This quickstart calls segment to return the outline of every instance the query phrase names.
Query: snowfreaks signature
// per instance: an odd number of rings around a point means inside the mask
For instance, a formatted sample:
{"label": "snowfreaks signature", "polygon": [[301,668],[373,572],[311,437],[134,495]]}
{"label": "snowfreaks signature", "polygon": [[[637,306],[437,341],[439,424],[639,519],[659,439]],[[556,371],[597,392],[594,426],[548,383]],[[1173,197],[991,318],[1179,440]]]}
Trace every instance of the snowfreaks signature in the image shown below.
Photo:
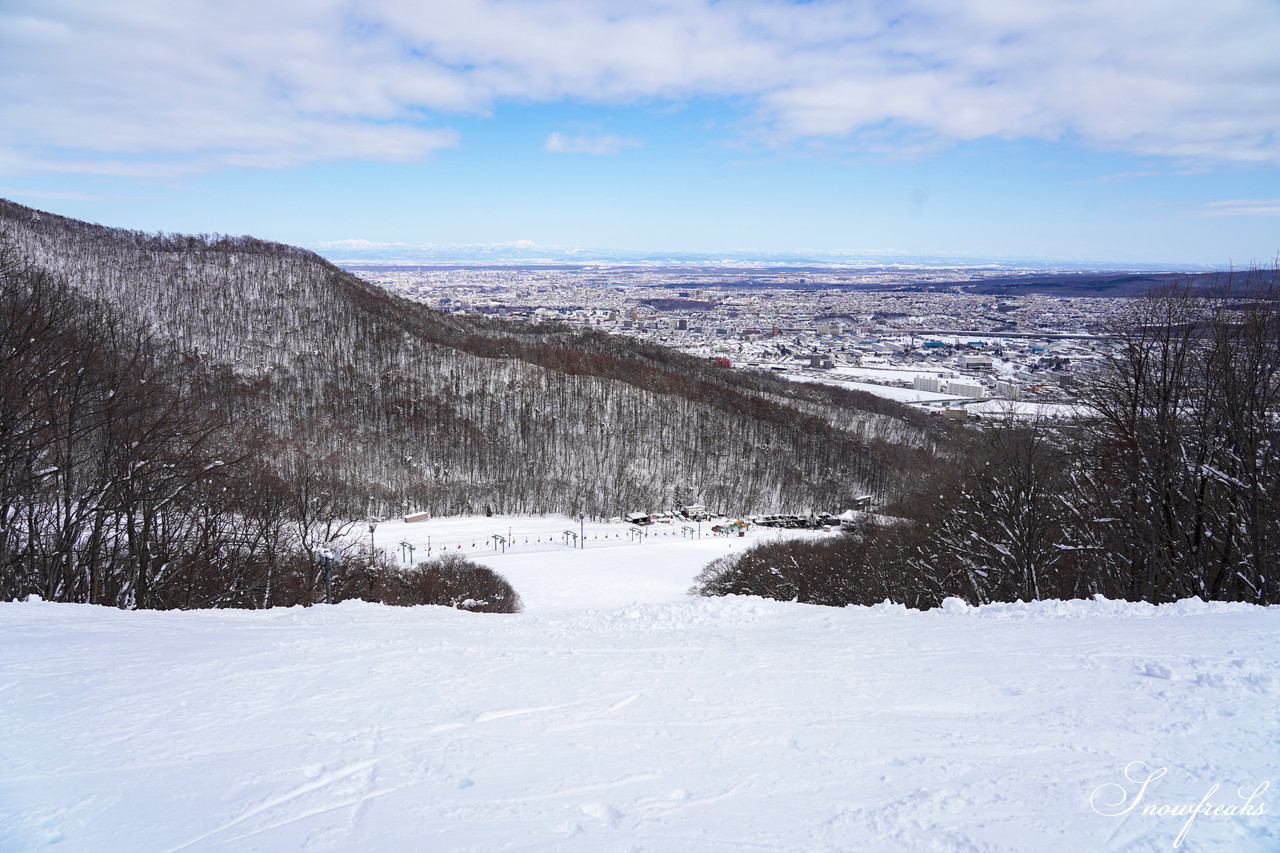
{"label": "snowfreaks signature", "polygon": [[[1265,803],[1258,798],[1269,789],[1270,781],[1263,781],[1251,791],[1244,787],[1236,789],[1240,802],[1216,804],[1210,800],[1222,786],[1215,782],[1197,804],[1189,801],[1175,804],[1150,802],[1143,805],[1140,814],[1163,817],[1187,817],[1173,844],[1175,848],[1180,847],[1197,816],[1253,816],[1266,814]],[[1108,783],[1096,787],[1090,796],[1090,805],[1096,813],[1110,817],[1121,817],[1134,811],[1147,795],[1149,786],[1168,772],[1165,767],[1150,769],[1144,762],[1134,761],[1124,767],[1124,776],[1126,780],[1139,786],[1132,796],[1124,784]]]}

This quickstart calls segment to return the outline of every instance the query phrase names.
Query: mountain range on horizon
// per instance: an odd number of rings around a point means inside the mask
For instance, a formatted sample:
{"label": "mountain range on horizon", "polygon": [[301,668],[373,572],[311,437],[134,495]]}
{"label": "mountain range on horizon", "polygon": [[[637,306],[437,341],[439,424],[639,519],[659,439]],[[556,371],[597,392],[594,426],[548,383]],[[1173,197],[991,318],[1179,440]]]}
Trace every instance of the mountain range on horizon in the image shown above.
{"label": "mountain range on horizon", "polygon": [[1207,272],[1216,268],[1205,265],[1171,263],[1095,262],[1039,257],[988,257],[948,254],[916,254],[891,250],[833,250],[801,249],[785,251],[734,249],[723,251],[662,251],[550,245],[541,245],[525,240],[496,243],[447,244],[384,242],[361,239],[309,242],[305,247],[338,264],[360,263],[465,265],[472,264],[556,264],[728,267],[734,266],[864,268],[915,268],[1050,273],[1096,272]]}

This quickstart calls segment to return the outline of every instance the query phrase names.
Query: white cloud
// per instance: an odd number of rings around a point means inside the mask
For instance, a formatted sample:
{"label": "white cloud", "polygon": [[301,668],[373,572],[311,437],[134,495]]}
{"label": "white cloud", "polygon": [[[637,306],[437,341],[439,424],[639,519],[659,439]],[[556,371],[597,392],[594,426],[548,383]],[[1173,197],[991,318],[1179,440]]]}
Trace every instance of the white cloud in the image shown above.
{"label": "white cloud", "polygon": [[[417,4],[392,0],[188,0],[176,7],[164,0],[6,0],[0,15],[0,159],[19,171],[53,170],[123,175],[157,166],[174,174],[231,165],[273,168],[336,158],[412,163],[459,142],[447,125],[452,114],[488,115],[504,102],[658,103],[691,98],[731,98],[754,112],[759,137],[778,145],[805,138],[835,138],[876,146],[899,135],[922,147],[984,137],[1056,139],[1194,163],[1280,163],[1280,7],[1269,0],[900,0],[891,4],[765,0],[631,0],[461,0]],[[607,154],[636,140],[558,135],[547,140],[547,149]]]}
{"label": "white cloud", "polygon": [[389,249],[410,247],[411,244],[400,242],[386,242],[372,241],[361,238],[349,238],[327,241],[323,241],[313,244],[318,249],[331,250],[366,250]]}
{"label": "white cloud", "polygon": [[1280,198],[1269,198],[1267,199],[1244,199],[1226,200],[1207,203],[1200,211],[1201,215],[1210,216],[1280,216]]}
{"label": "white cloud", "polygon": [[401,249],[411,249],[427,251],[434,250],[479,249],[493,250],[504,249],[535,249],[540,247],[533,241],[522,239],[501,242],[479,243],[461,243],[445,244],[372,241],[362,238],[346,238],[311,243],[307,246],[320,250],[370,251]]}
{"label": "white cloud", "polygon": [[101,201],[123,201],[146,200],[157,198],[156,196],[129,194],[99,193],[73,190],[48,190],[17,187],[0,187],[0,197],[12,199],[31,198],[50,200]]}
{"label": "white cloud", "polygon": [[546,152],[559,153],[601,155],[617,154],[626,147],[637,147],[642,144],[639,139],[606,134],[569,136],[556,131],[549,134],[543,148]]}

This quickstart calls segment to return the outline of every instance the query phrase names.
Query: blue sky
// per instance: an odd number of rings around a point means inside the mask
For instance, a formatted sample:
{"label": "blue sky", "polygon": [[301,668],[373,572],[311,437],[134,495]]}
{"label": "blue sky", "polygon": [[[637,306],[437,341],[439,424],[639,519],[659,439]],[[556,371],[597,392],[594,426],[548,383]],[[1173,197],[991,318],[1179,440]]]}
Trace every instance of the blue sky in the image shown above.
{"label": "blue sky", "polygon": [[1215,265],[1269,263],[1280,250],[1280,6],[1273,0],[905,0],[898,2],[743,0],[457,0],[417,3],[388,0],[120,0],[0,0],[0,196],[66,215],[141,230],[246,233],[340,252],[347,241],[445,245],[511,243],[657,251],[840,251]]}

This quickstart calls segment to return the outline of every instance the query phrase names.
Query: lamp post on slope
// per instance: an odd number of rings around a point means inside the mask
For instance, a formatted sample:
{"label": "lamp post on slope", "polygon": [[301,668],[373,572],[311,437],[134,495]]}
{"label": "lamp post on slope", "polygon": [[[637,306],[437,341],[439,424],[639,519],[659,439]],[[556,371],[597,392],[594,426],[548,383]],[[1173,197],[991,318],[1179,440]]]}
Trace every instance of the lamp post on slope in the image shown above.
{"label": "lamp post on slope", "polygon": [[325,604],[330,605],[333,603],[332,598],[332,587],[333,565],[337,556],[336,552],[326,546],[322,546],[317,549],[316,553],[324,568],[325,574]]}

